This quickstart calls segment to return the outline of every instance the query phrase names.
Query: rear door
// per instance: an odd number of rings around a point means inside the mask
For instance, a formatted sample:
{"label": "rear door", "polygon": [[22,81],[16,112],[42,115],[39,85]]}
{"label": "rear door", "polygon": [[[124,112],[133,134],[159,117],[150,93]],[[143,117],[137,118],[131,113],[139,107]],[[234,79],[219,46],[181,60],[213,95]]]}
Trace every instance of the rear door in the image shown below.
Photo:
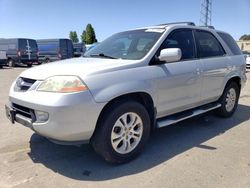
{"label": "rear door", "polygon": [[67,41],[65,39],[61,39],[59,40],[60,42],[60,49],[58,55],[60,60],[61,59],[67,59],[68,55],[68,50]]}
{"label": "rear door", "polygon": [[169,35],[160,48],[157,53],[159,53],[161,49],[170,48],[180,48],[182,52],[182,56],[181,60],[177,62],[167,63],[159,66],[162,68],[163,75],[160,75],[158,82],[158,116],[164,116],[191,108],[197,105],[200,100],[201,87],[202,79],[200,73],[201,68],[200,65],[200,61],[196,57],[196,51],[194,38],[192,29],[178,29],[169,34]]}
{"label": "rear door", "polygon": [[18,51],[19,51],[21,56],[21,60],[28,60],[33,61],[37,60],[37,53],[38,49],[37,48],[37,44],[35,40],[27,39],[19,39],[18,42]]}
{"label": "rear door", "polygon": [[0,60],[6,60],[7,58],[8,45],[3,42],[0,40]]}
{"label": "rear door", "polygon": [[195,34],[196,38],[196,43],[198,51],[198,56],[200,59],[202,64],[203,74],[202,72],[203,78],[202,91],[201,95],[203,103],[204,102],[209,102],[215,100],[220,96],[223,89],[222,87],[223,85],[224,79],[229,70],[227,68],[229,65],[230,61],[226,55],[226,53],[222,46],[218,40],[211,32],[203,30],[196,30]]}
{"label": "rear door", "polygon": [[74,54],[73,49],[73,44],[71,40],[67,40],[67,51],[68,55],[67,53],[67,58],[72,58],[73,56],[73,52]]}
{"label": "rear door", "polygon": [[29,51],[28,49],[30,49],[30,57],[32,61],[37,61],[38,59],[38,54],[37,56],[38,52],[38,49],[37,44],[35,40],[28,39],[27,42],[26,51],[28,55]]}

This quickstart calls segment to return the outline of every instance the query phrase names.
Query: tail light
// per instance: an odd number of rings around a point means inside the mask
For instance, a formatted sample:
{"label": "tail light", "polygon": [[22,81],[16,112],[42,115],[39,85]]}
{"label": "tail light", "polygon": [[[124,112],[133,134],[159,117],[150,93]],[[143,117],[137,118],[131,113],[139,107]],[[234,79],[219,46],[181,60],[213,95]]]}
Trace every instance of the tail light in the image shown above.
{"label": "tail light", "polygon": [[19,49],[17,52],[17,56],[21,56],[21,51]]}

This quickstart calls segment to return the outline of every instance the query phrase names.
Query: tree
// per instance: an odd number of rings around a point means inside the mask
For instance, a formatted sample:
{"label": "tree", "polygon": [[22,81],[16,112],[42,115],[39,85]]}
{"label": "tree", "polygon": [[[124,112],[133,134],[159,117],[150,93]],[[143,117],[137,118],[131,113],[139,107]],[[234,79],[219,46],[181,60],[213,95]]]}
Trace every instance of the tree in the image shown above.
{"label": "tree", "polygon": [[82,41],[86,44],[91,44],[97,42],[97,41],[94,29],[91,24],[87,24],[86,29],[87,30],[84,30],[81,36]]}
{"label": "tree", "polygon": [[81,36],[81,41],[85,43],[86,45],[86,31],[84,29]]}
{"label": "tree", "polygon": [[245,34],[239,38],[241,39],[239,40],[250,40],[250,33],[249,35]]}
{"label": "tree", "polygon": [[76,42],[80,42],[79,41],[76,31],[70,31],[69,36],[69,37],[72,41],[73,42],[78,43]]}

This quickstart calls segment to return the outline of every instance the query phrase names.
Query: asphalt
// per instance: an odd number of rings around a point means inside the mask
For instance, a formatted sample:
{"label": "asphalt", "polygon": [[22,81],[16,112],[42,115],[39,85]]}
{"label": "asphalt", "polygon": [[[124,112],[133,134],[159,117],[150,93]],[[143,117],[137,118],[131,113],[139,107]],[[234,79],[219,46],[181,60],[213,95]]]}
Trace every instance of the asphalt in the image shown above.
{"label": "asphalt", "polygon": [[[0,188],[11,187],[47,187],[109,187],[107,188],[117,187],[121,188],[126,187],[178,187],[191,187],[189,188],[201,187],[250,188],[250,79],[248,79],[247,83],[241,94],[238,108],[233,117],[227,119],[219,118],[212,112],[185,121],[168,127],[157,130],[152,136],[143,153],[137,158],[129,163],[122,165],[112,165],[107,163],[97,156],[90,146],[86,145],[82,146],[64,146],[54,144],[25,127],[18,124],[11,125],[5,116],[4,104],[8,102],[8,92],[11,84],[14,80],[26,67],[17,67],[12,69],[8,68],[0,69]],[[250,72],[246,74],[250,78]]]}

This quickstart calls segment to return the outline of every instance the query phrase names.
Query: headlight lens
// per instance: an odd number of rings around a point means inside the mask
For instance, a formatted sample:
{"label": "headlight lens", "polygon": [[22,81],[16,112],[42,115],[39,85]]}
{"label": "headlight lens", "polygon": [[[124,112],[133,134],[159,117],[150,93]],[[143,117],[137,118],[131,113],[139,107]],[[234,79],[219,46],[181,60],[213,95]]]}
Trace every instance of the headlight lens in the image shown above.
{"label": "headlight lens", "polygon": [[86,85],[84,85],[82,81],[76,76],[54,76],[48,78],[40,84],[40,85],[37,90],[37,91],[54,92],[66,93],[83,91],[88,89]]}

